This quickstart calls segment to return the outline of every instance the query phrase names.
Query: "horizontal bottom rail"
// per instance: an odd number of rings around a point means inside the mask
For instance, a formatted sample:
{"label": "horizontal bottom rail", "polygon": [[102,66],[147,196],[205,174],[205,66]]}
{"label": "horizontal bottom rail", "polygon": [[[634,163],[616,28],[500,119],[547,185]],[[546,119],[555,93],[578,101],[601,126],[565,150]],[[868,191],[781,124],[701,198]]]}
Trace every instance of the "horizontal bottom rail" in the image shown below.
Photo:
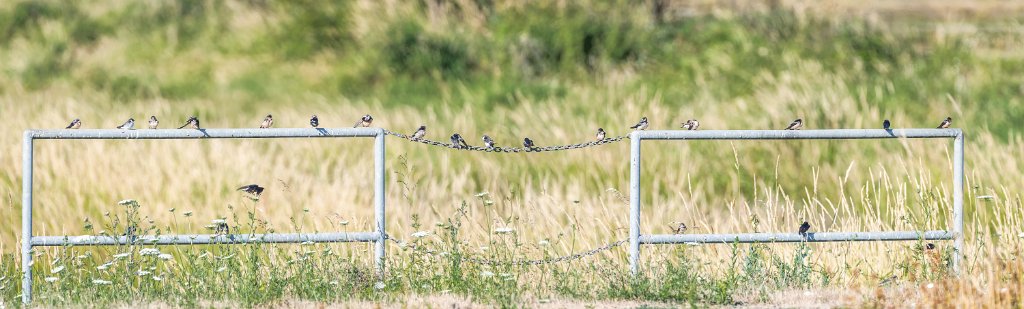
{"label": "horizontal bottom rail", "polygon": [[32,237],[31,242],[32,246],[42,246],[119,245],[132,243],[141,244],[166,245],[209,244],[232,243],[295,243],[312,242],[316,243],[327,242],[371,242],[380,240],[379,233],[373,232],[347,232],[345,233],[313,233],[303,234],[299,233],[275,234],[207,234],[144,236],[133,237],[125,236],[93,236],[89,235],[77,236],[40,236]]}
{"label": "horizontal bottom rail", "polygon": [[897,241],[920,240],[949,240],[953,238],[953,232],[941,230],[933,231],[900,231],[878,232],[835,232],[807,233],[805,237],[796,233],[757,233],[735,234],[671,234],[641,235],[638,241],[642,244],[673,244],[696,243],[761,243],[784,242],[832,242],[855,241]]}

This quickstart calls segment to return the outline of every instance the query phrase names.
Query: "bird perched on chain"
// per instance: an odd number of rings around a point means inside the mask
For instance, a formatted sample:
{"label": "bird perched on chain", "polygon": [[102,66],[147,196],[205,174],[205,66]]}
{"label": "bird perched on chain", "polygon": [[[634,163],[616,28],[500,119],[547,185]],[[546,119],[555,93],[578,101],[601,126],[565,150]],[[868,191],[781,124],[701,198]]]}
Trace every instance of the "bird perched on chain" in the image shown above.
{"label": "bird perched on chain", "polygon": [[883,122],[883,129],[886,130],[890,130],[891,124],[890,120],[886,119]]}
{"label": "bird perched on chain", "polygon": [[422,139],[425,135],[426,133],[426,126],[422,125],[411,135],[411,139],[416,140]]}
{"label": "bird perched on chain", "polygon": [[647,117],[642,117],[642,118],[639,123],[635,125],[630,127],[630,129],[639,130],[645,130],[648,128],[649,124]]}
{"label": "bird perched on chain", "polygon": [[78,129],[81,127],[82,123],[80,120],[81,119],[75,118],[77,119],[73,119],[70,123],[65,129]]}
{"label": "bird perched on chain", "polygon": [[696,130],[699,126],[699,122],[695,119],[690,119],[683,123],[681,127],[682,128],[686,130]]}
{"label": "bird perched on chain", "polygon": [[353,128],[356,128],[361,126],[364,127],[368,127],[372,124],[373,120],[372,116],[368,114],[365,114],[360,120],[356,122]]}
{"label": "bird perched on chain", "polygon": [[785,130],[800,130],[803,126],[802,121],[803,120],[798,118],[789,124],[790,125],[786,127]]}
{"label": "bird perched on chain", "polygon": [[527,137],[528,138],[524,138],[523,146],[528,150],[532,149],[535,147],[534,143],[531,139]]}
{"label": "bird perched on chain", "polygon": [[684,222],[677,222],[678,224],[678,226],[673,227],[673,232],[676,234],[685,234],[687,227]]}
{"label": "bird perched on chain", "polygon": [[807,237],[807,233],[811,226],[810,225],[807,221],[804,221],[800,226],[798,232],[798,234],[805,238]]}
{"label": "bird perched on chain", "polygon": [[453,148],[460,149],[468,148],[469,147],[467,143],[465,141],[462,136],[457,133],[454,133],[450,138]]}
{"label": "bird perched on chain", "polygon": [[595,136],[597,141],[603,141],[606,137],[606,133],[604,129],[603,128],[599,128]]}
{"label": "bird perched on chain", "polygon": [[947,117],[947,118],[943,120],[937,128],[942,129],[949,128],[952,122],[952,118],[951,117]]}
{"label": "bird perched on chain", "polygon": [[151,129],[157,129],[159,122],[157,118],[154,115],[150,117],[148,121],[148,128]]}
{"label": "bird perched on chain", "polygon": [[179,129],[185,128],[186,126],[197,130],[201,129],[199,120],[196,116],[192,116],[190,117],[189,117],[185,124],[178,128]]}
{"label": "bird perched on chain", "polygon": [[261,123],[260,128],[263,129],[272,127],[273,123],[273,118],[271,114],[268,114]]}
{"label": "bird perched on chain", "polygon": [[494,140],[492,138],[487,135],[483,135],[483,137],[482,137],[485,147],[490,150],[494,150],[495,146]]}
{"label": "bird perched on chain", "polygon": [[238,188],[237,191],[242,191],[250,195],[248,196],[254,200],[258,200],[265,188],[260,186],[256,184],[248,184],[250,185],[245,185]]}
{"label": "bird perched on chain", "polygon": [[134,126],[134,119],[132,118],[131,118],[125,122],[125,123],[115,128],[118,128],[116,129],[132,130]]}
{"label": "bird perched on chain", "polygon": [[316,114],[313,114],[310,119],[309,124],[310,122],[311,127],[316,128],[319,126],[319,122],[318,117]]}

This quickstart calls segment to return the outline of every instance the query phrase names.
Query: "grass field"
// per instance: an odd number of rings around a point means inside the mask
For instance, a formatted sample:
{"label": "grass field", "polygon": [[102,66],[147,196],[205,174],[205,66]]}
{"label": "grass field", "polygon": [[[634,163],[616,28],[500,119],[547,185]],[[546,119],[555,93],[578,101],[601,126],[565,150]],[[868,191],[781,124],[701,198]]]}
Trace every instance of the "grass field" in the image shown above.
{"label": "grass field", "polygon": [[[112,1],[83,4],[66,1],[9,1],[0,4],[0,146],[0,304],[18,306],[20,290],[21,131],[31,128],[62,128],[79,117],[87,128],[114,128],[131,116],[139,122],[155,114],[164,128],[180,126],[189,115],[198,115],[206,128],[257,127],[265,114],[274,114],[276,127],[306,127],[310,114],[318,114],[322,127],[348,127],[367,112],[375,117],[374,125],[407,134],[426,124],[429,138],[444,141],[455,131],[477,146],[485,133],[502,145],[518,145],[525,136],[544,146],[590,141],[599,126],[617,137],[646,115],[655,129],[675,129],[685,119],[699,118],[702,129],[780,129],[796,118],[804,118],[806,129],[879,128],[886,118],[897,128],[932,128],[949,115],[966,134],[966,273],[958,278],[949,272],[950,243],[865,243],[643,247],[644,276],[629,277],[624,246],[581,260],[541,266],[484,266],[461,260],[464,256],[504,261],[564,256],[627,238],[628,141],[577,150],[529,154],[501,154],[458,151],[388,138],[388,233],[403,242],[389,244],[388,277],[374,278],[370,244],[157,247],[51,248],[35,251],[36,298],[43,306],[308,306],[324,304],[353,307],[376,303],[388,306],[465,305],[519,307],[732,305],[833,306],[1022,306],[1024,215],[1022,211],[1024,93],[1024,35],[1018,2],[983,1],[967,4],[912,0],[903,4],[782,1],[761,6],[719,2],[514,2],[455,0],[414,2]],[[42,141],[36,142],[34,231],[47,235],[119,234],[132,223],[148,234],[205,233],[213,220],[225,219],[237,232],[365,231],[373,224],[371,140],[297,140],[117,141]],[[655,142],[644,145],[643,233],[668,233],[675,222],[686,222],[691,233],[792,232],[806,219],[816,232],[950,228],[952,147],[948,140],[876,141]],[[257,204],[233,189],[252,182],[268,188]]]}

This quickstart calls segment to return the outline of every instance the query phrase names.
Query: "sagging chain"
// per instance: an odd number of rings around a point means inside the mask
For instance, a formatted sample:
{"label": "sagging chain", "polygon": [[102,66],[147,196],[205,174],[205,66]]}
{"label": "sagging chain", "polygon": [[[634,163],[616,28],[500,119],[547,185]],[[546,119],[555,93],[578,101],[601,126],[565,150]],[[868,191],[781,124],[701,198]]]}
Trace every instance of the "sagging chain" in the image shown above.
{"label": "sagging chain", "polygon": [[601,140],[575,144],[541,147],[534,147],[530,148],[520,147],[497,147],[491,148],[476,146],[463,146],[420,138],[421,139],[415,139],[408,135],[394,132],[388,130],[384,130],[386,134],[412,141],[435,146],[463,150],[487,152],[513,153],[530,152],[535,152],[558,151],[584,148],[618,142],[628,138],[628,135],[609,138]]}
{"label": "sagging chain", "polygon": [[[628,242],[628,238],[618,241],[607,244],[607,245],[590,250],[569,255],[545,259],[526,260],[506,261],[497,261],[479,258],[469,257],[460,257],[463,261],[481,265],[494,266],[502,265],[513,266],[531,266],[557,263],[565,261],[576,260],[595,255],[601,252],[609,250]],[[401,241],[388,237],[387,239],[392,241],[401,246],[405,246],[406,242]]]}

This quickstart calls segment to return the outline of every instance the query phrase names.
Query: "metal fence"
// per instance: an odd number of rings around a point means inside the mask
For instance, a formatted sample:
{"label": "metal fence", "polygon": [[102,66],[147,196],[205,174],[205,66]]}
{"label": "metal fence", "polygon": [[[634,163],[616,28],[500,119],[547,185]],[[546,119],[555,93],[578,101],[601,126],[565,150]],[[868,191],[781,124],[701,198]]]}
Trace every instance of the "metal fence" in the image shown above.
{"label": "metal fence", "polygon": [[[898,129],[894,130],[872,129],[838,129],[834,130],[764,130],[638,131],[631,134],[629,241],[629,260],[631,273],[636,274],[639,270],[640,244],[727,243],[817,242],[862,241],[950,240],[954,241],[954,253],[952,257],[952,269],[958,273],[963,244],[963,213],[964,137],[961,129]],[[643,140],[783,140],[806,139],[893,139],[896,138],[954,138],[953,179],[953,207],[952,232],[944,230],[922,231],[902,231],[807,233],[806,237],[797,233],[702,234],[641,234],[641,145]]]}
{"label": "metal fence", "polygon": [[[32,298],[32,248],[36,246],[95,245],[110,245],[127,244],[132,242],[161,245],[212,244],[271,243],[332,242],[375,242],[374,258],[377,271],[382,272],[384,266],[386,233],[385,228],[385,130],[378,128],[329,129],[321,128],[296,129],[207,129],[193,130],[189,129],[131,130],[29,130],[24,133],[23,148],[22,245],[23,292],[22,301],[27,304]],[[207,235],[164,235],[131,239],[127,236],[34,236],[32,232],[33,180],[33,163],[34,141],[38,139],[96,139],[100,140],[137,139],[244,139],[267,138],[352,138],[356,137],[373,137],[375,141],[374,148],[374,185],[375,231],[364,232],[290,234]]]}

